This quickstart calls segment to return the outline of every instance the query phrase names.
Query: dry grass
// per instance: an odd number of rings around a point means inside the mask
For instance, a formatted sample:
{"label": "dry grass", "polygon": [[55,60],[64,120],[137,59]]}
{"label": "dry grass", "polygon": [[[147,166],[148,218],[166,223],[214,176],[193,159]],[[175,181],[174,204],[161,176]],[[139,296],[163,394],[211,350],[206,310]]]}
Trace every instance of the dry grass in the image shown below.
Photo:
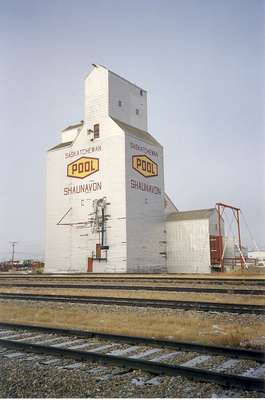
{"label": "dry grass", "polygon": [[[234,279],[250,279],[265,280],[265,273],[261,271],[260,273],[249,271],[234,271],[232,272],[218,273],[220,272],[205,274],[191,274],[187,273],[171,274],[119,274],[115,273],[115,274],[110,273],[106,274],[98,274],[94,273],[90,275],[88,274],[68,274],[68,279],[70,276],[72,280],[77,280],[81,279],[82,281],[96,279],[104,278],[115,279],[122,279],[131,280],[135,278],[139,279],[140,278],[161,279],[162,280],[166,279],[183,278],[200,278],[201,280],[205,279],[224,280],[233,278]],[[36,275],[32,274],[23,274],[19,272],[14,272],[10,275],[27,279],[30,278],[36,280],[40,278],[41,280],[45,279],[49,279],[56,280],[56,278],[67,279],[65,275],[60,274],[56,274],[44,275],[40,274]],[[9,273],[0,273],[0,277],[8,277]]]}
{"label": "dry grass", "polygon": [[152,310],[111,307],[107,306],[66,304],[62,305],[56,304],[32,303],[1,301],[0,306],[0,322],[12,322],[88,330],[91,331],[161,338],[182,341],[191,341],[200,343],[261,348],[265,349],[265,322],[253,316],[244,317],[236,316],[229,317],[215,314],[196,313],[191,311],[185,312],[170,310]]}
{"label": "dry grass", "polygon": [[142,298],[147,299],[170,300],[202,301],[207,302],[242,304],[248,304],[265,305],[265,296],[223,294],[179,292],[174,293],[172,292],[160,292],[144,291],[140,290],[136,291],[130,290],[129,291],[123,290],[117,290],[89,289],[47,288],[19,288],[8,287],[4,288],[0,288],[0,293],[16,293],[41,294],[79,296],[111,297],[124,298]]}
{"label": "dry grass", "polygon": [[[222,288],[241,289],[239,288],[248,289],[261,289],[261,285],[248,285],[247,283],[237,284],[239,283],[222,282],[224,281],[213,283],[206,281],[202,283],[199,283],[195,281],[182,281],[166,280],[159,282],[136,280],[131,279],[127,281],[121,280],[117,278],[112,280],[89,279],[71,279],[70,281],[66,279],[62,280],[54,279],[37,280],[33,280],[25,278],[20,279],[15,281],[11,279],[5,279],[4,283],[10,284],[16,286],[16,284],[35,284],[37,288],[38,284],[57,285],[85,285],[97,285],[102,287],[111,285],[130,286],[150,286],[175,287],[187,287],[210,288]],[[1,279],[0,281],[0,289],[1,287]]]}

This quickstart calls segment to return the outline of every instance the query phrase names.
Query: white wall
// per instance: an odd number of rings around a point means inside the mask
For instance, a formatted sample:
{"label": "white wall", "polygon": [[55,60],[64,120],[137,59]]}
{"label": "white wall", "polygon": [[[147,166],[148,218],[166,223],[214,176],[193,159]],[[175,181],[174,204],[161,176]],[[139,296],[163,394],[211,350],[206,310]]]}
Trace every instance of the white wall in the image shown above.
{"label": "white wall", "polygon": [[205,219],[195,220],[167,221],[166,223],[167,239],[167,268],[169,273],[210,273],[210,255],[209,232],[209,221],[206,217]]}
{"label": "white wall", "polygon": [[[158,145],[152,145],[131,135],[127,131],[126,138],[126,193],[127,215],[127,226],[128,272],[161,272],[165,271],[165,255],[159,254],[166,251],[165,244],[164,203],[164,180],[163,157],[163,148]],[[144,177],[132,167],[132,155],[146,155],[158,165],[158,176],[150,177]]]}
{"label": "white wall", "polygon": [[[109,112],[108,103],[108,89],[109,91],[108,82],[108,70],[100,67],[96,67],[86,76],[84,85],[85,89],[84,118],[84,124],[87,129],[93,129],[94,124],[101,123],[108,117],[108,110]],[[106,130],[104,133],[109,134]],[[102,131],[101,134],[102,137]]]}
{"label": "white wall", "polygon": [[[147,131],[147,93],[143,90],[124,79],[113,73],[109,71],[109,115],[114,118],[120,121],[137,128],[143,130]],[[139,114],[136,114],[136,109],[139,110]],[[121,101],[121,106],[119,106],[119,101]]]}
{"label": "white wall", "polygon": [[[93,142],[89,142],[85,133],[80,134],[77,141],[70,148],[54,150],[48,153],[47,190],[47,229],[46,252],[46,265],[45,269],[47,272],[60,271],[70,272],[75,271],[85,272],[87,267],[87,258],[95,255],[96,243],[99,243],[99,233],[93,233],[90,225],[82,226],[74,224],[87,221],[91,218],[93,200],[106,196],[108,204],[106,213],[110,215],[106,228],[106,244],[110,246],[108,253],[108,261],[94,262],[94,272],[121,271],[126,271],[126,247],[124,243],[126,239],[126,221],[123,219],[125,215],[125,184],[124,161],[124,136],[117,126],[117,135]],[[86,156],[99,158],[99,171],[83,179],[67,177],[67,165],[81,156],[78,152],[87,150]],[[94,190],[88,193],[76,193],[68,194],[71,188],[77,188],[77,192],[86,185]],[[72,209],[61,223],[74,223],[73,226],[56,225],[71,206]]]}

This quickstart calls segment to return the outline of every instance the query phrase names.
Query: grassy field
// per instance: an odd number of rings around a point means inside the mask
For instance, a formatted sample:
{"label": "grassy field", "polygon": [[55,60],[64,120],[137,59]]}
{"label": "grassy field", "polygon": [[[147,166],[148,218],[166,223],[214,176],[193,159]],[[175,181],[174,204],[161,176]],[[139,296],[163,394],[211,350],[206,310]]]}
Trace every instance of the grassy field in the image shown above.
{"label": "grassy field", "polygon": [[161,338],[173,340],[232,346],[239,346],[252,348],[265,349],[265,322],[263,317],[252,315],[229,315],[202,313],[204,312],[149,309],[140,308],[91,305],[36,303],[31,303],[0,300],[0,322],[8,322],[69,328],[128,335]]}

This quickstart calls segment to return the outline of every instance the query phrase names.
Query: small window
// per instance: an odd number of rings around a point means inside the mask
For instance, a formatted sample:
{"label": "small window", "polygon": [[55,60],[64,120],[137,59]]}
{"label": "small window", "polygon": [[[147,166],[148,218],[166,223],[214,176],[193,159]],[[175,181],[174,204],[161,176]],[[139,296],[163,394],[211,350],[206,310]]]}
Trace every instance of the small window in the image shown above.
{"label": "small window", "polygon": [[143,91],[144,90],[140,89],[140,95],[143,96]]}
{"label": "small window", "polygon": [[136,115],[139,115],[139,109],[136,109]]}
{"label": "small window", "polygon": [[119,107],[122,107],[122,101],[120,99],[118,102]]}
{"label": "small window", "polygon": [[95,124],[94,127],[94,139],[99,138],[100,135],[99,124]]}

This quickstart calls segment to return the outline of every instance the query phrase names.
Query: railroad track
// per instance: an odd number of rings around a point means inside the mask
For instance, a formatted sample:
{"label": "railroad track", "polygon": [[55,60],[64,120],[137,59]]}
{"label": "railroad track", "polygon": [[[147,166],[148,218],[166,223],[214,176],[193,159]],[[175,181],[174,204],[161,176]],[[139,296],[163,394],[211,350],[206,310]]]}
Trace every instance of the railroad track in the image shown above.
{"label": "railroad track", "polygon": [[87,289],[110,290],[131,290],[135,291],[139,290],[146,291],[178,292],[211,293],[229,294],[248,295],[259,295],[257,296],[265,295],[265,290],[261,289],[245,289],[223,288],[209,288],[187,287],[172,287],[160,286],[122,285],[102,285],[98,284],[94,285],[92,284],[63,284],[41,283],[0,283],[0,287],[9,287],[16,288],[14,287],[33,288],[49,288],[58,289],[62,288],[73,289]]}
{"label": "railroad track", "polygon": [[52,365],[56,368],[76,369],[86,364],[88,369],[88,373],[100,375],[99,379],[109,379],[116,375],[128,374],[128,379],[133,370],[138,369],[145,373],[144,381],[149,384],[156,379],[156,384],[162,381],[164,376],[182,376],[204,382],[210,382],[231,387],[249,390],[264,391],[265,363],[265,355],[263,351],[213,346],[208,346],[192,343],[168,341],[164,340],[99,333],[24,325],[0,323],[0,356],[24,362],[30,361],[45,365]]}
{"label": "railroad track", "polygon": [[243,314],[243,313],[252,314],[258,314],[265,315],[265,306],[261,305],[238,304],[228,303],[205,302],[191,301],[165,300],[143,299],[120,298],[114,297],[104,297],[82,296],[49,295],[29,294],[0,293],[0,299],[7,299],[25,301],[36,301],[55,302],[70,303],[93,304],[113,305],[124,306],[145,307],[162,308],[179,309],[212,312],[225,312]]}
{"label": "railroad track", "polygon": [[99,281],[119,281],[123,282],[134,281],[138,282],[142,280],[144,281],[157,282],[173,283],[174,282],[184,282],[200,284],[215,284],[226,285],[226,284],[254,286],[265,286],[265,279],[247,279],[231,278],[221,279],[223,278],[216,279],[212,278],[178,277],[173,276],[161,277],[135,276],[129,274],[125,277],[124,275],[115,274],[115,276],[103,276],[91,275],[85,274],[76,276],[76,275],[67,274],[58,276],[54,275],[46,275],[44,274],[35,276],[31,275],[0,275],[0,282],[10,279],[14,281],[26,279],[27,281],[32,280],[37,281],[50,280],[48,279],[59,281],[66,280],[77,281],[81,280],[82,281],[88,280]]}

